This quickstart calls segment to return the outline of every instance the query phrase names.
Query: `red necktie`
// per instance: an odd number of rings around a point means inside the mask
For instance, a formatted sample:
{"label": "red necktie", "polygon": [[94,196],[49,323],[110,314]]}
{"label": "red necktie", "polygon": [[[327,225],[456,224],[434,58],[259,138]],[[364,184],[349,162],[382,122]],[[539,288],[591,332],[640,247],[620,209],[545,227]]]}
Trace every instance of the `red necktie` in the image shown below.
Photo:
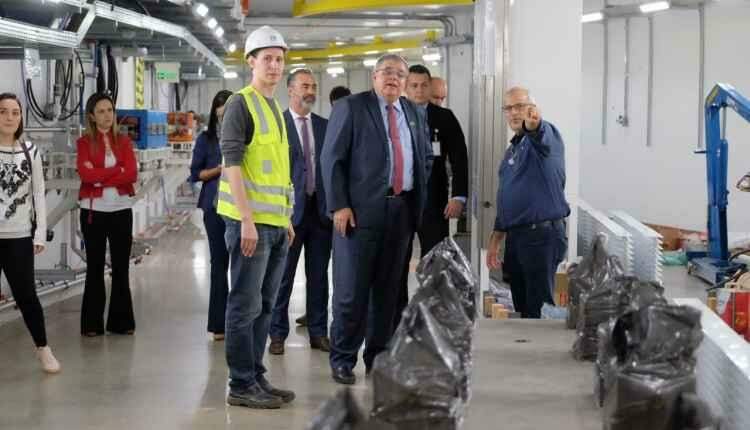
{"label": "red necktie", "polygon": [[397,195],[401,193],[403,189],[403,156],[396,114],[396,108],[392,105],[387,105],[388,114],[389,134],[392,146],[393,158],[393,167],[392,186],[394,194]]}

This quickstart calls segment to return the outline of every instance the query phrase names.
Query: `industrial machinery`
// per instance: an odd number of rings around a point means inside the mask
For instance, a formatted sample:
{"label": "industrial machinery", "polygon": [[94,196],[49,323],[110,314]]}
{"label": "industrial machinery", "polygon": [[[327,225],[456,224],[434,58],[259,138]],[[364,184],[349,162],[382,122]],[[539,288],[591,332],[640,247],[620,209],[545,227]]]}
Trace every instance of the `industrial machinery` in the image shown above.
{"label": "industrial machinery", "polygon": [[[695,151],[706,155],[708,195],[708,244],[706,252],[688,252],[689,272],[714,285],[722,284],[739,270],[744,269],[745,265],[732,260],[729,254],[727,218],[728,194],[727,186],[728,164],[728,142],[726,138],[726,108],[731,108],[750,123],[750,101],[734,89],[731,85],[718,83],[710,92],[705,103],[705,118],[706,140],[705,150]],[[740,190],[744,189],[743,179],[737,184]]]}
{"label": "industrial machinery", "polygon": [[117,109],[117,120],[121,132],[127,133],[137,149],[143,149],[161,148],[167,146],[167,134],[168,130],[167,119],[167,113],[158,111],[139,109]]}

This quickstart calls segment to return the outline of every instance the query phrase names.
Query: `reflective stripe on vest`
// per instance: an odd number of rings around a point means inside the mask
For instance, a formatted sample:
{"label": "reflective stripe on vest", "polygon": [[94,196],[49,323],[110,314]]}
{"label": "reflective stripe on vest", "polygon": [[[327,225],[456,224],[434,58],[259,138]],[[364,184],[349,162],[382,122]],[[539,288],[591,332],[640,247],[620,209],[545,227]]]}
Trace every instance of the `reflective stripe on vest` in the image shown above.
{"label": "reflective stripe on vest", "polygon": [[[254,223],[284,227],[288,226],[293,206],[294,197],[290,173],[289,148],[285,123],[278,124],[269,103],[260,96],[254,88],[248,86],[237,94],[243,96],[255,128],[250,144],[246,148],[241,167],[242,176],[248,205],[253,211]],[[217,198],[217,213],[239,221],[242,217],[232,194],[226,174],[222,171]],[[274,100],[275,107],[281,112],[280,105]]]}

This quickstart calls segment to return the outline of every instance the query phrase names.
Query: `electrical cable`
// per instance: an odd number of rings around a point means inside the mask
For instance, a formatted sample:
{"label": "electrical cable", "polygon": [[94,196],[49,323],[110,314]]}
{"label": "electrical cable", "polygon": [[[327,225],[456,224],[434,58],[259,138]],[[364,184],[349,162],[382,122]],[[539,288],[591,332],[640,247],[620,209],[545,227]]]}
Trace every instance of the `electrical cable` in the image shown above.
{"label": "electrical cable", "polygon": [[59,118],[62,120],[68,120],[74,115],[82,111],[83,107],[83,100],[85,88],[85,70],[78,50],[73,50],[77,61],[80,68],[79,81],[79,88],[78,101],[75,108],[70,112],[66,115]]}

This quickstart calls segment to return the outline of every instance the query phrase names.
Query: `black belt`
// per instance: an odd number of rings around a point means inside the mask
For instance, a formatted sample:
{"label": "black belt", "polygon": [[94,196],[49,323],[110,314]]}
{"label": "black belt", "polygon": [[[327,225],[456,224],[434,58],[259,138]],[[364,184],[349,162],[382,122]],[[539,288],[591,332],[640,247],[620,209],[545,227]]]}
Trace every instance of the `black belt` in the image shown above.
{"label": "black belt", "polygon": [[517,226],[507,229],[507,232],[512,232],[532,230],[539,229],[537,228],[551,227],[564,222],[564,219],[560,219],[543,221],[536,223],[526,224]]}
{"label": "black belt", "polygon": [[411,190],[408,191],[404,190],[399,194],[395,194],[393,188],[388,188],[386,195],[386,197],[405,197],[409,196],[412,192]]}

